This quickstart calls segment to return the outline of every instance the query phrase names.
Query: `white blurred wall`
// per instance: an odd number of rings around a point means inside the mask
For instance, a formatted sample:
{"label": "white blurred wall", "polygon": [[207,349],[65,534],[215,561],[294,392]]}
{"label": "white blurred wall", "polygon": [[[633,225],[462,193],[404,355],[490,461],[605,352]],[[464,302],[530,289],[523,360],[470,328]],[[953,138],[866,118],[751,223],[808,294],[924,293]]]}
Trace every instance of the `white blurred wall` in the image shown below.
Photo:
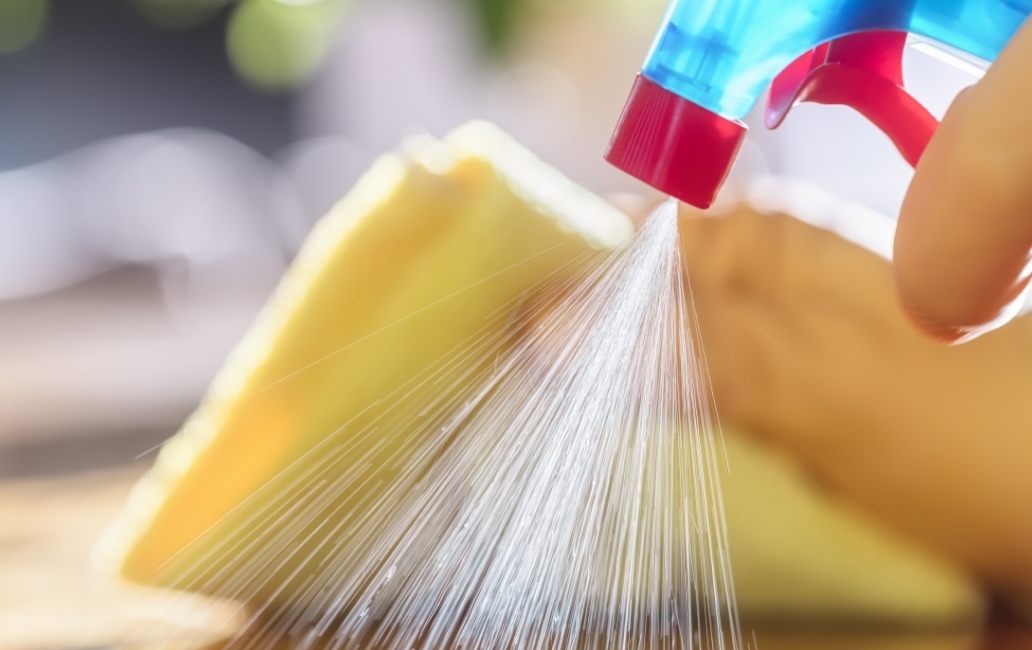
{"label": "white blurred wall", "polygon": [[383,151],[394,146],[403,134],[426,130],[438,137],[470,118],[486,118],[497,123],[546,160],[577,180],[599,191],[642,190],[642,186],[608,166],[601,158],[630,86],[651,38],[652,20],[629,20],[627,11],[616,9],[543,10],[526,21],[505,61],[483,61],[474,30],[456,3],[445,0],[381,0],[361,3],[345,21],[326,67],[299,99],[298,131],[313,136],[342,136],[370,151]]}
{"label": "white blurred wall", "polygon": [[26,169],[0,173],[0,448],[53,438],[122,435],[163,430],[169,434],[195,405],[228,350],[244,332],[303,239],[310,224],[288,175],[274,164],[234,140],[214,132],[184,129],[110,139]]}

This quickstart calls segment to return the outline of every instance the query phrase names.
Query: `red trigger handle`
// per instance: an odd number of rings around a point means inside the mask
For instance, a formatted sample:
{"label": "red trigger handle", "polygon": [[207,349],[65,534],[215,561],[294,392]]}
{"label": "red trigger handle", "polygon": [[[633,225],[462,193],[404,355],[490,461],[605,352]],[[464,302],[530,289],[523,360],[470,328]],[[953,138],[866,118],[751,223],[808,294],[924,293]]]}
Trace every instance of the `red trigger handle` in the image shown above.
{"label": "red trigger handle", "polygon": [[765,117],[765,125],[771,129],[779,126],[793,105],[801,102],[846,105],[858,111],[887,135],[910,165],[916,166],[939,122],[903,88],[902,59],[907,33],[894,31],[868,31],[837,38],[806,53],[797,59],[775,78],[771,86]]}

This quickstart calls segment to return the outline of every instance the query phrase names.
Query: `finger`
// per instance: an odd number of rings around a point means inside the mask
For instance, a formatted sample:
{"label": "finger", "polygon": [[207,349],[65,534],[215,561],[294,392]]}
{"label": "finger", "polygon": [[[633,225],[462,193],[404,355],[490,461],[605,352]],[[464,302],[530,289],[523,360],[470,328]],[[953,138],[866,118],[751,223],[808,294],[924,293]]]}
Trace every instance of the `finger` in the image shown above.
{"label": "finger", "polygon": [[[843,369],[865,367],[862,359],[853,358],[855,343],[863,343],[866,349],[892,349],[899,338],[923,343],[905,321],[895,298],[890,264],[875,254],[836,235],[784,215],[765,215],[743,207],[716,219],[684,213],[681,224],[682,246],[695,300],[702,339],[721,416],[801,447],[820,447],[822,410],[816,404],[836,401],[816,398],[834,385],[842,385],[850,373]],[[847,380],[863,385],[862,375]]]}
{"label": "finger", "polygon": [[777,291],[778,280],[772,279],[772,274],[780,274],[783,270],[780,264],[787,234],[790,238],[794,233],[785,233],[778,216],[763,215],[747,206],[738,206],[727,211],[702,214],[692,210],[682,210],[680,225],[682,257],[692,285],[730,294],[765,296]]}
{"label": "finger", "polygon": [[[789,312],[806,300],[863,303],[860,307],[882,309],[885,303],[896,309],[888,263],[869,251],[835,234],[783,214],[763,214],[743,205],[727,213],[709,218],[699,218],[692,212],[682,214],[681,231],[684,262],[693,286],[748,296]],[[870,277],[885,278],[887,291],[870,286]],[[878,305],[865,304],[873,301]]]}
{"label": "finger", "polygon": [[918,326],[931,336],[947,341],[965,340],[992,329],[1011,317],[1029,282],[1029,254],[1032,247],[1032,113],[1032,24],[1022,28],[981,81],[956,99],[921,159],[901,210],[894,248],[896,281],[904,308]]}
{"label": "finger", "polygon": [[744,207],[722,214],[703,216],[691,210],[683,211],[681,217],[681,240],[709,374],[721,417],[731,422],[752,427],[758,426],[770,414],[765,402],[776,382],[777,372],[772,357],[780,340],[787,338],[782,330],[792,311],[779,311],[781,319],[772,319],[767,299],[773,291],[765,275],[778,274],[776,259],[781,240],[774,219]]}

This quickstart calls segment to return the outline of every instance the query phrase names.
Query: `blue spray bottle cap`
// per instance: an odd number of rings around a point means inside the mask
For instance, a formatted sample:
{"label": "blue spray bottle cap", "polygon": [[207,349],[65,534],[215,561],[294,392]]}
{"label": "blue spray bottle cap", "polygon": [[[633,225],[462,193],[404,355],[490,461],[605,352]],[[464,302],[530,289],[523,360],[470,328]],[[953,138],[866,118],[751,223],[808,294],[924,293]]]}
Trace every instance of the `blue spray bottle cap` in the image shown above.
{"label": "blue spray bottle cap", "polygon": [[802,101],[852,106],[887,134],[910,164],[916,165],[938,124],[934,117],[905,91],[902,75],[902,58],[908,32],[987,62],[993,61],[1032,10],[1032,0],[673,0],[634,87],[605,157],[612,164],[664,192],[702,209],[711,205],[732,166],[747,129],[741,121],[769,87],[765,126],[775,129],[794,105]]}

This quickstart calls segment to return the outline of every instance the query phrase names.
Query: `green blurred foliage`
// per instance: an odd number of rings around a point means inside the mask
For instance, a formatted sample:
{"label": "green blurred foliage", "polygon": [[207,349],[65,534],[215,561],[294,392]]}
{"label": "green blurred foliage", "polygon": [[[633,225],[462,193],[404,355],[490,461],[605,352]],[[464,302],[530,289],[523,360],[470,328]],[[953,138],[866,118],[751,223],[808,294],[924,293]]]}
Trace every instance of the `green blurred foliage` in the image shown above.
{"label": "green blurred foliage", "polygon": [[241,0],[231,17],[227,29],[227,52],[234,67],[244,80],[258,89],[269,91],[289,90],[310,77],[317,69],[326,54],[334,28],[345,10],[345,0],[322,0],[289,2],[282,0]]}
{"label": "green blurred foliage", "polygon": [[609,10],[617,12],[621,17],[637,22],[643,21],[651,25],[658,20],[669,0],[457,0],[468,6],[473,12],[481,33],[482,40],[488,53],[497,56],[503,56],[514,35],[518,32],[523,18],[534,9],[581,8],[588,8],[594,10]]}
{"label": "green blurred foliage", "polygon": [[473,11],[481,30],[482,40],[489,53],[496,55],[503,53],[506,46],[511,37],[520,14],[525,5],[529,4],[528,0],[464,0]]}
{"label": "green blurred foliage", "polygon": [[48,0],[0,0],[0,54],[15,52],[28,46],[38,38],[45,25],[49,9]]}

